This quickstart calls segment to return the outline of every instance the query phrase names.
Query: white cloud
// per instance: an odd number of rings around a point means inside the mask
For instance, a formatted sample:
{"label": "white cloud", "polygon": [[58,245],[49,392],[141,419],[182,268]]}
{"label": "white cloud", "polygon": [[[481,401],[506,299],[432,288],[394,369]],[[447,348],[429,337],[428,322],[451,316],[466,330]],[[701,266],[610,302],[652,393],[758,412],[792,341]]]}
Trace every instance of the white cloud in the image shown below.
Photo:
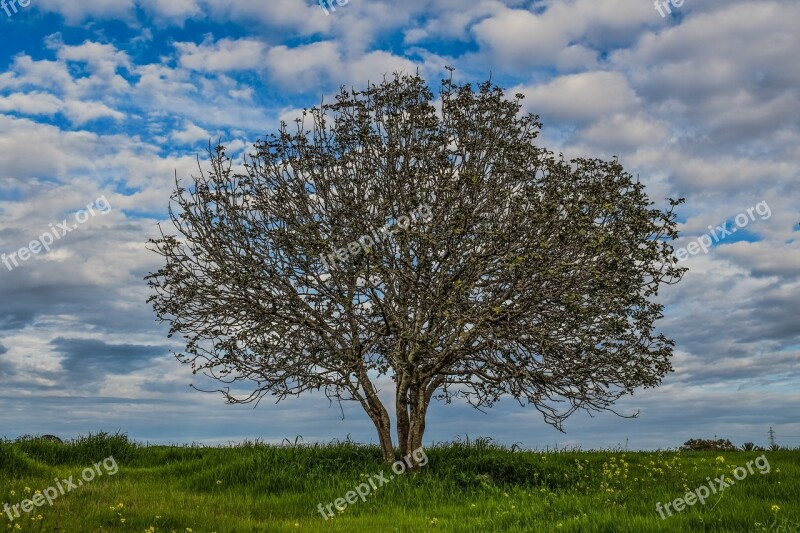
{"label": "white cloud", "polygon": [[112,109],[104,104],[99,102],[77,101],[68,101],[65,106],[65,113],[75,125],[82,125],[89,121],[101,118],[112,118],[116,120],[121,120],[125,118],[125,114],[119,111]]}
{"label": "white cloud", "polygon": [[669,125],[664,122],[650,119],[642,114],[616,113],[609,117],[604,117],[580,131],[577,138],[590,144],[619,153],[623,151],[634,151],[643,146],[652,146],[659,147],[668,137],[670,133]]}
{"label": "white cloud", "polygon": [[[494,9],[492,15],[475,24],[471,30],[481,47],[478,57],[494,61],[496,66],[505,70],[565,62],[565,68],[570,69],[570,59],[574,62],[576,58],[559,58],[568,48],[576,43],[584,49],[594,48],[600,50],[627,43],[635,39],[642,26],[659,18],[653,16],[652,4],[638,0],[609,0],[602,2],[591,0],[548,0],[529,9],[512,9],[501,7]],[[583,60],[589,58],[584,51]]]}
{"label": "white cloud", "polygon": [[[800,240],[790,244],[779,242],[761,241],[763,242],[738,242],[719,248],[720,256],[743,266],[756,276],[791,277],[800,271]],[[795,287],[796,291],[800,287]]]}
{"label": "white cloud", "polygon": [[417,65],[412,61],[381,50],[347,57],[341,53],[337,44],[332,41],[323,41],[291,48],[281,45],[269,50],[267,63],[273,80],[285,87],[297,89],[301,88],[322,90],[333,85],[356,83],[361,84],[382,80],[384,75],[390,75],[395,71],[415,72]]}
{"label": "white cloud", "polygon": [[267,64],[275,81],[284,86],[316,86],[320,84],[321,79],[333,76],[341,62],[341,57],[336,43],[331,41],[322,41],[290,48],[284,45],[277,46],[270,49],[267,55]]}
{"label": "white cloud", "polygon": [[80,45],[74,46],[63,45],[58,49],[57,58],[67,61],[84,62],[90,67],[91,71],[108,79],[114,78],[117,68],[122,67],[130,67],[131,63],[127,53],[119,51],[112,45],[95,42],[87,41]]}
{"label": "white cloud", "polygon": [[[327,16],[317,3],[309,3],[293,0],[273,0],[267,4],[260,0],[221,0],[211,1],[204,2],[207,9],[213,16],[242,23],[248,23],[257,22],[267,27],[290,28],[303,35],[308,35],[329,29],[335,22],[334,17]],[[348,9],[346,5],[337,15]]]}
{"label": "white cloud", "polygon": [[30,93],[14,93],[6,97],[0,96],[0,111],[6,112],[10,111],[33,115],[51,115],[59,111],[63,104],[61,100],[50,94],[35,91]]}
{"label": "white cloud", "polygon": [[203,16],[203,11],[202,6],[195,0],[141,0],[141,5],[146,9],[154,13],[157,19],[164,19],[167,21],[180,24],[188,19]]}
{"label": "white cloud", "polygon": [[75,2],[70,0],[38,0],[36,4],[38,9],[59,13],[65,17],[70,24],[78,23],[88,18],[114,19],[119,18],[130,20],[132,16],[135,5],[135,0],[88,0],[79,2]]}
{"label": "white cloud", "polygon": [[202,72],[222,72],[234,70],[242,70],[259,69],[263,64],[265,57],[266,45],[260,41],[253,39],[222,39],[214,43],[205,43],[198,45],[188,42],[176,43],[175,47],[180,51],[180,62],[183,67]]}
{"label": "white cloud", "polygon": [[544,119],[551,118],[559,120],[583,122],[594,120],[599,117],[636,109],[640,104],[639,99],[622,74],[615,72],[604,72],[600,71],[568,75],[558,77],[544,84],[532,86],[522,86],[511,89],[510,93],[521,92],[527,96],[523,102],[527,110],[542,115]]}
{"label": "white cloud", "polygon": [[44,124],[39,124],[29,119],[18,119],[0,115],[0,136],[3,140],[0,144],[0,159],[3,163],[3,176],[16,178],[22,180],[40,176],[57,177],[66,175],[72,171],[92,169],[92,159],[86,157],[86,153],[93,153],[95,157],[105,151],[102,144],[98,143],[98,136],[90,132],[62,132],[57,127]]}
{"label": "white cloud", "polygon": [[183,130],[174,132],[172,133],[171,138],[176,141],[181,143],[190,144],[196,141],[202,140],[207,141],[212,137],[212,134],[206,130],[198,126],[191,122],[187,121]]}
{"label": "white cloud", "polygon": [[767,133],[764,129],[767,125],[774,131],[796,125],[791,117],[800,110],[800,101],[795,89],[800,82],[800,69],[794,67],[800,40],[795,21],[800,19],[800,7],[797,3],[766,1],[724,4],[712,11],[687,18],[683,24],[667,28],[657,34],[645,33],[635,47],[613,53],[610,61],[616,70],[624,71],[637,91],[656,104],[663,104],[665,112],[669,111],[673,120],[696,122],[719,136],[729,136],[733,133],[741,139],[756,133]]}
{"label": "white cloud", "polygon": [[534,65],[548,63],[568,44],[571,35],[577,33],[570,28],[571,24],[565,26],[549,23],[548,17],[537,15],[525,10],[516,10],[504,9],[499,13],[486,19],[474,26],[472,30],[481,46],[486,48],[495,59],[503,58],[504,66],[517,65]]}

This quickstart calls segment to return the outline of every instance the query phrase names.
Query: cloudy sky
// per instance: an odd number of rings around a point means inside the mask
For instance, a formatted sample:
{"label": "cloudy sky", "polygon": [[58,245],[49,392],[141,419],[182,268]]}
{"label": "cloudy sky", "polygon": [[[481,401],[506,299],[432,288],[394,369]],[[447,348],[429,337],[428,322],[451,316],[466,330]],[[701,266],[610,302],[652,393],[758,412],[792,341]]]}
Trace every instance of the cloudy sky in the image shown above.
{"label": "cloudy sky", "polygon": [[[800,3],[793,1],[685,0],[681,6],[657,9],[650,0],[429,0],[353,0],[332,10],[304,0],[28,0],[26,5],[0,3],[0,249],[6,263],[0,263],[0,437],[49,432],[65,437],[99,431],[123,431],[139,441],[220,443],[248,438],[326,440],[376,441],[370,421],[356,407],[331,405],[320,395],[253,407],[226,406],[218,396],[193,391],[188,384],[204,384],[171,356],[165,326],[155,323],[143,277],[159,267],[159,257],[144,248],[165,214],[174,176],[189,177],[210,139],[222,139],[230,156],[240,159],[255,140],[336,92],[341,84],[359,88],[396,70],[418,71],[435,86],[452,65],[458,82],[491,80],[525,96],[525,109],[542,116],[542,145],[570,156],[614,157],[646,184],[651,198],[663,207],[665,197],[686,197],[679,213],[688,274],[661,295],[668,311],[659,328],[676,341],[674,371],[657,390],[642,391],[618,404],[620,413],[640,412],[639,419],[577,415],[567,421],[564,435],[544,424],[539,413],[505,401],[485,415],[462,405],[433,405],[425,442],[482,436],[530,447],[559,446],[655,448],[676,446],[693,437],[722,437],[765,444],[770,425],[783,444],[800,445],[800,132]],[[18,252],[46,234],[30,251]]]}

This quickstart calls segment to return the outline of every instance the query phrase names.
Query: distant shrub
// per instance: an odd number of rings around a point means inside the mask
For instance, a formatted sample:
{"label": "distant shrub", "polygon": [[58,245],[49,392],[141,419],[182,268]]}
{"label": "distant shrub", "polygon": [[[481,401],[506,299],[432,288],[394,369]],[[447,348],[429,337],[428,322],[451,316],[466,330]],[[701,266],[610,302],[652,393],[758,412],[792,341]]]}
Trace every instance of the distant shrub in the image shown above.
{"label": "distant shrub", "polygon": [[719,439],[715,440],[711,439],[688,439],[680,449],[687,451],[735,451],[738,449],[727,439]]}

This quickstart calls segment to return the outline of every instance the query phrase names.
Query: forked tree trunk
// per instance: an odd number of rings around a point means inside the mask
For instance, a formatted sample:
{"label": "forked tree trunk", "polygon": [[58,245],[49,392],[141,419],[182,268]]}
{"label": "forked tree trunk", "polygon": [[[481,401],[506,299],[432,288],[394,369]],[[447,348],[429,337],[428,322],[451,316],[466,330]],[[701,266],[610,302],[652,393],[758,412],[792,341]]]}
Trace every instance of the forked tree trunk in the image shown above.
{"label": "forked tree trunk", "polygon": [[[425,429],[425,421],[428,407],[434,391],[442,382],[441,378],[420,384],[415,378],[408,374],[400,377],[396,391],[397,441],[401,459],[407,459],[410,470],[415,471],[419,470],[420,466],[413,456],[413,452],[421,448]],[[391,422],[387,411],[381,402],[374,387],[370,384],[365,384],[366,399],[364,407],[376,427],[383,456],[385,461],[390,464],[395,461],[395,456],[391,433]]]}
{"label": "forked tree trunk", "polygon": [[402,379],[397,391],[396,406],[398,425],[397,423],[398,442],[400,454],[403,458],[410,457],[411,467],[413,471],[419,470],[420,466],[414,459],[412,453],[421,447],[425,429],[425,420],[431,394],[427,393],[424,387],[410,384]]}

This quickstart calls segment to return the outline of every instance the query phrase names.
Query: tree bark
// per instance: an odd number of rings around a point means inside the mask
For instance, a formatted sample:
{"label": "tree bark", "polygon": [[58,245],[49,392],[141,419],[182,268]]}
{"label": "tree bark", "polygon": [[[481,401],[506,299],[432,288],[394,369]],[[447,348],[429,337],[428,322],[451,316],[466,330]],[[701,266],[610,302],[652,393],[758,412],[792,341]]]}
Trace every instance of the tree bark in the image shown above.
{"label": "tree bark", "polygon": [[411,422],[409,414],[408,397],[409,383],[409,379],[407,375],[403,375],[398,383],[396,394],[396,408],[397,426],[398,446],[401,457],[405,457],[409,452],[407,445]]}
{"label": "tree bark", "polygon": [[414,459],[413,452],[421,448],[426,424],[426,415],[432,395],[439,384],[438,379],[432,382],[420,383],[413,378],[405,376],[398,386],[396,403],[398,444],[401,457],[409,458],[410,468],[413,472],[419,470],[420,466]]}
{"label": "tree bark", "polygon": [[384,460],[388,463],[393,463],[395,459],[394,450],[391,434],[391,421],[388,413],[379,398],[377,392],[363,370],[358,373],[361,380],[361,384],[364,391],[365,401],[362,401],[362,405],[373,422],[377,430],[382,453]]}
{"label": "tree bark", "polygon": [[390,422],[388,414],[383,419],[380,415],[376,416],[369,414],[377,430],[382,453],[384,460],[388,463],[393,463],[395,459],[394,450],[392,440]]}
{"label": "tree bark", "polygon": [[417,471],[420,467],[418,462],[414,460],[413,452],[422,447],[422,441],[425,429],[425,422],[428,405],[429,405],[423,390],[414,388],[409,402],[410,414],[410,421],[408,434],[406,440],[406,450],[403,455],[404,458],[411,454],[411,471]]}

